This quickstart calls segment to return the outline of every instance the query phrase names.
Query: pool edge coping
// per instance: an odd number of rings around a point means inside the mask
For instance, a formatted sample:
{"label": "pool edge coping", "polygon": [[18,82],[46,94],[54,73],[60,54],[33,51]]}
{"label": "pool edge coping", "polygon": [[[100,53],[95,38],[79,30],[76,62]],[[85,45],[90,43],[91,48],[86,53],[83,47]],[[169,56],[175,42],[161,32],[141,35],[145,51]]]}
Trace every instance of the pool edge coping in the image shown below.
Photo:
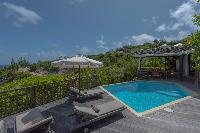
{"label": "pool edge coping", "polygon": [[[107,86],[109,85],[101,85],[103,86],[98,86],[103,90],[110,96],[114,99],[118,101],[124,105],[127,109],[128,110],[137,116],[140,117],[144,115],[149,114],[154,112],[165,108],[178,103],[188,99],[190,99],[193,97],[191,96],[187,96],[176,100],[165,104],[159,106],[145,111],[140,113],[139,113],[133,109],[123,102],[108,91],[103,87]],[[188,91],[189,88],[186,87],[176,82],[165,81],[167,82],[174,83],[185,90]],[[108,84],[110,85],[114,85],[118,84],[129,83],[127,82],[121,82],[123,83]],[[134,81],[128,81],[131,82],[136,82]],[[138,81],[142,81],[140,80],[135,80]],[[160,81],[156,81],[154,82],[158,82]]]}

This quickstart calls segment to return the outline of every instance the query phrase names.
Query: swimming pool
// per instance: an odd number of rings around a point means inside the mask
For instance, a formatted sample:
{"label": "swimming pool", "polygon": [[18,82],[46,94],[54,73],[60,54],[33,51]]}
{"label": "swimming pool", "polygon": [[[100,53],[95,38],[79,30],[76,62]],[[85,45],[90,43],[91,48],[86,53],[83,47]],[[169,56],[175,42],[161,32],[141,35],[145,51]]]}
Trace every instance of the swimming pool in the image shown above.
{"label": "swimming pool", "polygon": [[134,112],[139,114],[145,112],[149,110],[155,110],[155,108],[162,107],[164,105],[169,105],[169,103],[174,103],[175,101],[179,101],[186,98],[190,96],[190,94],[185,90],[181,88],[181,86],[171,82],[167,82],[147,81],[136,81],[134,82],[130,82],[105,86],[103,86],[106,91],[110,94],[129,107]]}

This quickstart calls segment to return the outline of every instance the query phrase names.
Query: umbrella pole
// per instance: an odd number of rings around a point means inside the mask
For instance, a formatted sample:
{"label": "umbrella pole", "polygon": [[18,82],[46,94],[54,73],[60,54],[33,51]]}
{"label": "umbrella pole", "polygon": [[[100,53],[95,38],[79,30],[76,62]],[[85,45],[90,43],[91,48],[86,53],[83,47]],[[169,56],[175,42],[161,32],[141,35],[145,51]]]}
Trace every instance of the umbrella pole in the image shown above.
{"label": "umbrella pole", "polygon": [[81,78],[80,75],[81,77],[80,73],[81,75],[80,64],[79,66],[79,79],[78,83],[79,95],[80,93],[80,86],[81,88],[80,84],[81,80],[80,82]]}

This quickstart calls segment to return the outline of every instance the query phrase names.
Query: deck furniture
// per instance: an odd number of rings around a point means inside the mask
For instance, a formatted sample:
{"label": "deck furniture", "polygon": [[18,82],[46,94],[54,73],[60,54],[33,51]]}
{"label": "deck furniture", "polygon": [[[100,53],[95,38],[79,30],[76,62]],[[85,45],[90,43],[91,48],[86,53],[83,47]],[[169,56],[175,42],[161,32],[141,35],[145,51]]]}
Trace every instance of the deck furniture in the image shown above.
{"label": "deck furniture", "polygon": [[[112,101],[110,102],[104,103],[100,105],[91,105],[91,107],[82,106],[78,105],[77,106],[75,102],[74,105],[74,114],[79,117],[80,121],[80,124],[76,125],[70,129],[73,130],[78,129],[86,126],[100,120],[105,119],[105,118],[121,112],[127,108],[121,103],[117,101]],[[90,131],[89,130],[88,128],[84,128],[84,132]]]}
{"label": "deck furniture", "polygon": [[0,122],[0,133],[7,133],[6,129],[5,128],[4,121],[2,119]]}
{"label": "deck furniture", "polygon": [[44,118],[39,109],[33,109],[29,111],[16,116],[15,121],[15,129],[14,127],[15,133],[51,133],[52,131],[50,127],[50,125],[53,121],[53,119],[52,117]]}
{"label": "deck furniture", "polygon": [[169,73],[169,77],[170,79],[174,79],[176,75],[176,72],[174,71],[170,71]]}
{"label": "deck furniture", "polygon": [[151,77],[152,73],[150,71],[146,70],[139,70],[137,73],[138,80],[139,79],[149,79]]}
{"label": "deck furniture", "polygon": [[159,79],[161,78],[160,72],[158,71],[152,71],[152,78]]}
{"label": "deck furniture", "polygon": [[74,99],[76,101],[83,102],[88,99],[97,98],[103,97],[102,96],[102,94],[105,93],[102,89],[98,88],[98,89],[96,88],[85,91],[79,91],[78,89],[71,87],[70,88],[70,94],[69,94],[71,99]]}

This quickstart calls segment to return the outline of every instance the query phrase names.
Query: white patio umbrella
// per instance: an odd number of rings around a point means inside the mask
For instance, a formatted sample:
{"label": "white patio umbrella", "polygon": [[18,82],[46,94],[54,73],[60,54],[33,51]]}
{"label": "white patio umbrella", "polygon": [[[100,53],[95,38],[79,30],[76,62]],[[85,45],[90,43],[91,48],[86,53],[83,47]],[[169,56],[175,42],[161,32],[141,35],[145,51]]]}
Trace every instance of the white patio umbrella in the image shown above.
{"label": "white patio umbrella", "polygon": [[64,59],[52,62],[52,64],[51,62],[52,66],[63,68],[80,68],[78,67],[83,68],[89,67],[92,68],[98,68],[103,66],[103,63],[89,58],[82,56],[75,56],[73,57]]}
{"label": "white patio umbrella", "polygon": [[79,91],[80,89],[80,68],[88,68],[86,67],[94,68],[98,68],[103,66],[103,63],[89,58],[82,56],[76,56],[72,57],[56,61],[55,61],[51,63],[52,65],[53,66],[63,68],[79,68]]}

